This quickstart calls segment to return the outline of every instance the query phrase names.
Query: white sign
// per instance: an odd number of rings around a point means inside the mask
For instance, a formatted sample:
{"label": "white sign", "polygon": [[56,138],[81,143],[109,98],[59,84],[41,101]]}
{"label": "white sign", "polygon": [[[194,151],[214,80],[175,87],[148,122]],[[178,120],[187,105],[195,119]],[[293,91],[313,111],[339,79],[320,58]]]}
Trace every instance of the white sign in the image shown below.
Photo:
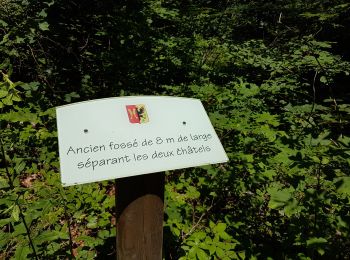
{"label": "white sign", "polygon": [[61,175],[62,186],[67,186],[150,173],[210,164],[227,162],[228,158],[215,132],[200,100],[187,98],[147,96],[102,99],[83,102],[63,106],[56,108]]}

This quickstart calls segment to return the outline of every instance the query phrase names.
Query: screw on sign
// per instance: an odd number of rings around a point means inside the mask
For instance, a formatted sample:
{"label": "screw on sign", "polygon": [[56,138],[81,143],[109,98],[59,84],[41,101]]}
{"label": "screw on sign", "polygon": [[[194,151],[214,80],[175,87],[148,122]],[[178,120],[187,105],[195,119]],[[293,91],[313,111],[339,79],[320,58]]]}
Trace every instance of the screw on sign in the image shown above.
{"label": "screw on sign", "polygon": [[162,259],[164,196],[164,171],[218,163],[226,163],[228,159],[200,100],[187,98],[139,96],[135,97],[112,98],[76,103],[56,108],[60,161],[61,182],[63,186],[79,185],[98,181],[116,179],[117,243],[116,255],[118,259],[143,259],[158,260]]}

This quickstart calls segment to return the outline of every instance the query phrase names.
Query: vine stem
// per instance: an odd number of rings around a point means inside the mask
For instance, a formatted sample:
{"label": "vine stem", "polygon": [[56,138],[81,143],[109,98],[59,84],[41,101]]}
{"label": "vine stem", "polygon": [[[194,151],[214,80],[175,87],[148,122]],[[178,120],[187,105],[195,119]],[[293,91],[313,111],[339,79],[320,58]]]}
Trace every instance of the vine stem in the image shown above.
{"label": "vine stem", "polygon": [[71,229],[71,219],[69,213],[68,215],[67,204],[67,199],[65,195],[63,187],[61,185],[60,190],[60,194],[63,202],[64,212],[65,218],[67,222],[69,237],[69,244],[70,254],[70,259],[74,259],[73,246],[73,241]]}
{"label": "vine stem", "polygon": [[71,259],[74,259],[73,246],[73,242],[71,230],[71,225],[70,216],[68,215],[66,205],[64,205],[65,219],[66,217],[68,227],[69,237],[69,245],[70,249]]}
{"label": "vine stem", "polygon": [[[34,256],[35,259],[38,260],[40,260],[39,259],[36,252],[35,247],[30,234],[30,230],[26,222],[21,205],[18,202],[18,200],[16,200],[15,203],[18,206],[19,210],[19,215],[25,227],[29,242],[33,252]],[[5,170],[7,177],[9,181],[10,189],[14,190],[14,186],[13,181],[10,174],[9,169],[6,158],[5,151],[2,139],[0,138],[1,149],[3,160],[5,166]]]}

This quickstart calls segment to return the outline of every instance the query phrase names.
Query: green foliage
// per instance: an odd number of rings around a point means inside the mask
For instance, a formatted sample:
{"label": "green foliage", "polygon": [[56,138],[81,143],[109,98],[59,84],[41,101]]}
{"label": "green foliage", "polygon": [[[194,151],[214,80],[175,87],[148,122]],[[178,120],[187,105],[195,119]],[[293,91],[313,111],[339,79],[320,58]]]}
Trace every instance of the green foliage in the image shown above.
{"label": "green foliage", "polygon": [[84,259],[107,258],[114,250],[115,224],[113,183],[106,182],[61,188],[60,179],[54,106],[82,100],[112,96],[149,94],[193,97],[201,99],[230,159],[227,164],[194,168],[167,173],[166,191],[164,259],[349,259],[350,151],[349,47],[350,5],[345,1],[155,1],[86,1],[78,3],[64,0],[34,2],[30,1],[0,0],[0,139],[0,259],[62,259],[72,257]]}

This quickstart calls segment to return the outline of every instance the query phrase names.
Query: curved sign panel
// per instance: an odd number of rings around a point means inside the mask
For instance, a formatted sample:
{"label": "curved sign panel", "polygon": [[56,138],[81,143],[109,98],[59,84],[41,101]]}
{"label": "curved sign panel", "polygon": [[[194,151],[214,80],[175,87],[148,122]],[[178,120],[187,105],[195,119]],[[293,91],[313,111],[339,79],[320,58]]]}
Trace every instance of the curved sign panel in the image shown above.
{"label": "curved sign panel", "polygon": [[67,186],[156,172],[226,162],[228,158],[200,100],[187,98],[148,96],[140,96],[136,97],[125,97],[102,99],[83,102],[63,106],[56,108],[59,145],[61,180],[63,186]]}

